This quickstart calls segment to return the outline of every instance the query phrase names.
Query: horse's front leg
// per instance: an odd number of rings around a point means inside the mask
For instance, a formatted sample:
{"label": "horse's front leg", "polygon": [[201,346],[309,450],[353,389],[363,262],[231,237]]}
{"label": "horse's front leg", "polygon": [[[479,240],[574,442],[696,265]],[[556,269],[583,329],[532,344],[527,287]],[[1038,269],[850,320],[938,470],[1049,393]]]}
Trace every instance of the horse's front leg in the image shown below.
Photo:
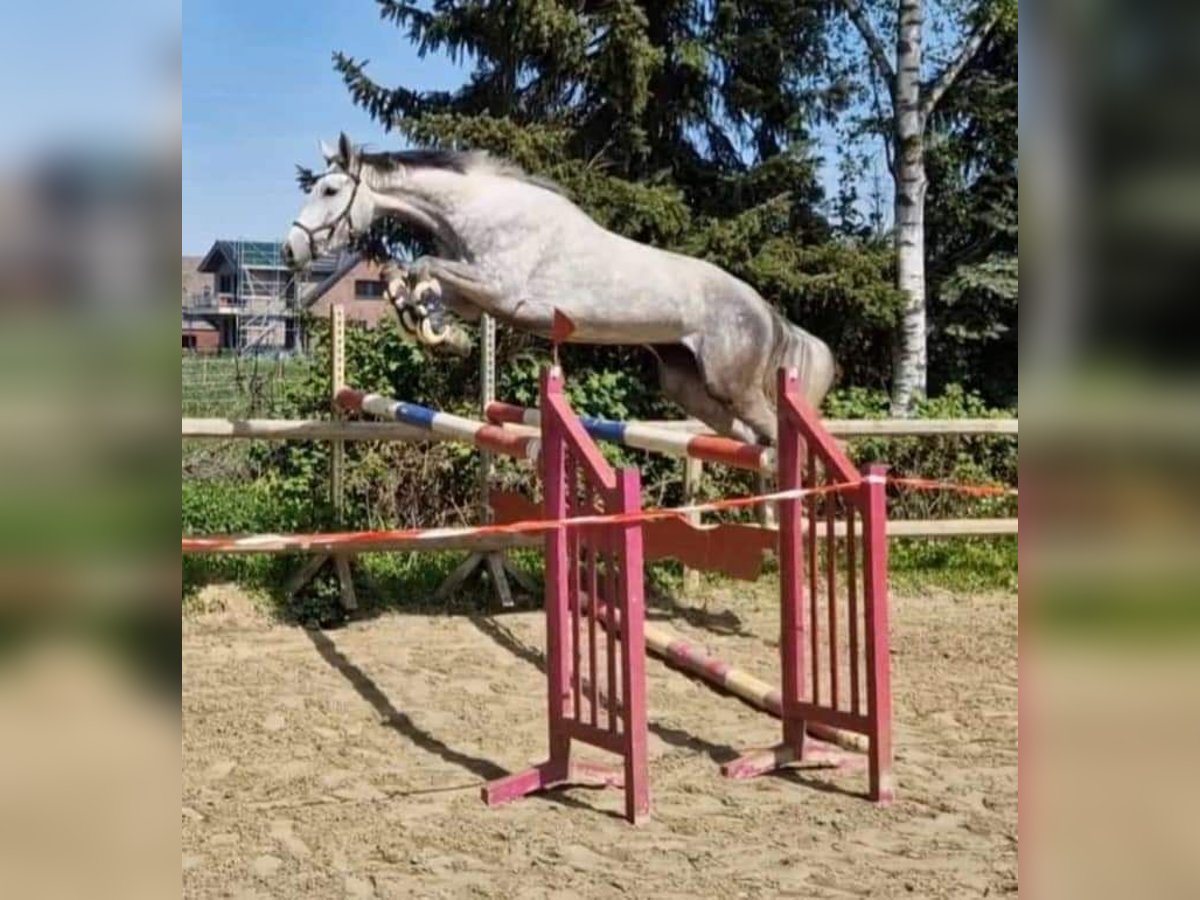
{"label": "horse's front leg", "polygon": [[521,314],[521,304],[513,301],[510,293],[505,291],[498,281],[479,267],[468,262],[432,257],[421,257],[410,266],[410,279],[414,284],[430,278],[437,280],[461,302],[474,307],[481,313],[487,313],[525,330],[534,330],[534,323],[524,321]]}
{"label": "horse's front leg", "polygon": [[[384,266],[381,275],[386,285],[385,295],[396,311],[402,328],[421,343],[432,346],[442,346],[459,355],[469,355],[474,343],[469,334],[461,328],[444,322],[444,310],[447,305],[458,313],[465,305],[451,291],[448,296],[441,283],[428,277],[414,280],[412,272],[398,263],[390,262]],[[474,306],[466,308],[469,319]]]}

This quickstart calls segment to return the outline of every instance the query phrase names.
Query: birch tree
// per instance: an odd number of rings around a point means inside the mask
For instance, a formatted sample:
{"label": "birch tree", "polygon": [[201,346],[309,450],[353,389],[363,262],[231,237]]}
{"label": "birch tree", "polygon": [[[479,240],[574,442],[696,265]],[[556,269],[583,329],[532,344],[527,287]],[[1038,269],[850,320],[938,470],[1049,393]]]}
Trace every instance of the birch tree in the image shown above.
{"label": "birch tree", "polygon": [[[938,104],[987,41],[1002,17],[1016,17],[1016,2],[1009,0],[836,0],[865,50],[867,79],[880,106],[879,124],[894,185],[893,197],[894,241],[897,286],[905,300],[893,356],[891,405],[893,415],[907,415],[915,395],[925,393],[928,369],[925,252],[925,207],[928,182],[925,163],[927,125]],[[937,51],[926,55],[926,40],[934,37]],[[885,38],[890,38],[894,51],[890,53]]]}

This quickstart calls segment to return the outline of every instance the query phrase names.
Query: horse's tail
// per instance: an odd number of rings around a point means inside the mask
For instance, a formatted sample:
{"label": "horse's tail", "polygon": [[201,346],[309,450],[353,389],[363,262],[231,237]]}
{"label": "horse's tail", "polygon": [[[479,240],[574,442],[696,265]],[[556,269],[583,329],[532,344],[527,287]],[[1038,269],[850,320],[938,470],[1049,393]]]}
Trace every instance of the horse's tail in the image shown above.
{"label": "horse's tail", "polygon": [[777,372],[780,367],[796,368],[807,401],[814,410],[818,409],[834,382],[837,371],[836,363],[831,350],[823,341],[776,313],[773,317],[774,322],[772,348],[770,363],[764,375],[766,381],[765,390],[772,403],[777,402]]}

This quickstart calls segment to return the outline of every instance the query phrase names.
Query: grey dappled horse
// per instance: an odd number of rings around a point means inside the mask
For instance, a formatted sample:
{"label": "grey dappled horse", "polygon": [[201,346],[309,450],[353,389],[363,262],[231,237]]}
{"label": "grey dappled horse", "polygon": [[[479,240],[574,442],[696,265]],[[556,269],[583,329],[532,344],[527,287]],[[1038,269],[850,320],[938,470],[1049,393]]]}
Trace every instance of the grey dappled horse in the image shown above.
{"label": "grey dappled horse", "polygon": [[[576,343],[648,345],[658,357],[661,388],[667,396],[718,432],[744,440],[775,442],[775,376],[780,365],[797,368],[811,405],[818,406],[834,379],[834,361],[826,344],[776,313],[753,288],[710,263],[635,242],[604,229],[550,185],[483,154],[435,151],[367,153],[342,136],[336,149],[322,144],[328,170],[311,179],[309,199],[287,236],[284,253],[292,267],[305,268],[316,256],[342,248],[386,215],[432,238],[438,255],[414,260],[406,273],[411,285],[433,280],[441,289],[442,302],[461,319],[475,323],[484,312],[520,330],[548,337],[556,307],[574,322]],[[437,337],[424,325],[420,337],[432,343]]]}

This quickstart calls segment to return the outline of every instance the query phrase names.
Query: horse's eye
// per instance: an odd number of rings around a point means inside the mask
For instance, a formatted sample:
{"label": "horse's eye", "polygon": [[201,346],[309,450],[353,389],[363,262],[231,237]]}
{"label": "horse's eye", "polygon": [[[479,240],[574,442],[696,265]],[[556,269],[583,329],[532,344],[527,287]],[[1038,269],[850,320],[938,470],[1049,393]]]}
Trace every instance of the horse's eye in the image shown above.
{"label": "horse's eye", "polygon": [[326,186],[323,190],[323,195],[327,197],[331,197],[335,196],[338,192],[337,188],[330,186]]}

